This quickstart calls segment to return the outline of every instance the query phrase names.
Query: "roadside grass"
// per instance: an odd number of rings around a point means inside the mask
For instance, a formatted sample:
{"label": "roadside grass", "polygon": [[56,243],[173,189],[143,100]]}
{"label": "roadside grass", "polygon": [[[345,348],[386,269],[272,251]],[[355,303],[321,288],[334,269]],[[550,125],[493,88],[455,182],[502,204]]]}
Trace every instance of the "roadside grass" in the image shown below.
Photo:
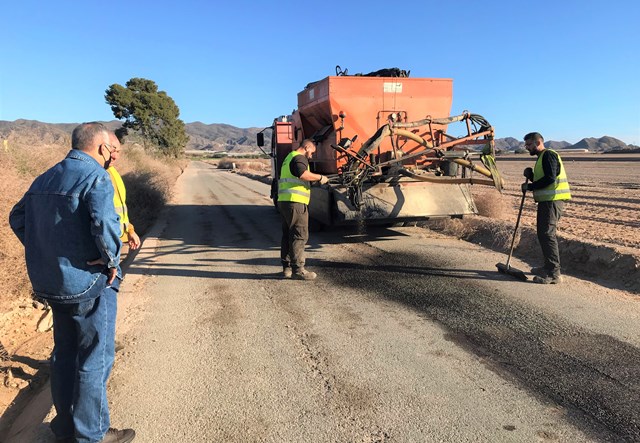
{"label": "roadside grass", "polygon": [[[513,207],[519,204],[514,197],[503,194],[492,188],[473,188],[472,193],[478,212],[477,216],[463,219],[453,219],[445,218],[419,222],[418,225],[456,238],[477,243],[500,251],[509,250],[513,238],[513,225],[507,222],[512,215]],[[514,247],[518,246],[521,240],[520,229],[515,238]]]}
{"label": "roadside grass", "polygon": [[0,168],[3,172],[2,181],[3,191],[0,195],[0,211],[4,216],[4,223],[0,223],[0,266],[7,271],[4,278],[0,280],[0,313],[4,312],[10,308],[14,301],[30,294],[31,289],[24,262],[24,251],[22,245],[12,232],[8,223],[8,217],[12,208],[24,194],[35,177],[56,163],[58,159],[64,157],[66,150],[57,146],[46,145],[35,147],[12,144],[9,150],[0,152]]}
{"label": "roadside grass", "polygon": [[512,210],[511,201],[507,201],[504,196],[500,192],[493,188],[484,190],[480,192],[473,192],[474,201],[478,210],[478,215],[491,218],[499,219],[503,219],[508,212]]}
{"label": "roadside grass", "polygon": [[116,166],[122,177],[125,184],[127,195],[127,205],[130,215],[130,220],[135,227],[137,233],[142,237],[154,223],[163,208],[171,198],[175,181],[189,162],[183,159],[160,158],[152,156],[141,149],[128,148],[125,144],[125,155],[119,160]]}
{"label": "roadside grass", "polygon": [[[0,265],[2,269],[9,270],[0,281],[0,315],[10,310],[20,300],[30,296],[31,288],[26,271],[23,247],[11,230],[7,219],[12,208],[22,197],[36,177],[65,157],[69,147],[58,145],[45,145],[33,147],[14,143],[8,151],[0,150],[0,168],[3,172],[2,181],[4,189],[0,196],[0,211],[3,215],[5,222],[0,224]],[[118,160],[116,167],[121,174],[127,189],[127,201],[131,220],[141,237],[154,222],[163,206],[169,201],[174,183],[186,165],[187,160],[161,159],[155,158],[140,149],[130,149],[125,145],[124,155]],[[3,327],[0,323],[0,333]]]}

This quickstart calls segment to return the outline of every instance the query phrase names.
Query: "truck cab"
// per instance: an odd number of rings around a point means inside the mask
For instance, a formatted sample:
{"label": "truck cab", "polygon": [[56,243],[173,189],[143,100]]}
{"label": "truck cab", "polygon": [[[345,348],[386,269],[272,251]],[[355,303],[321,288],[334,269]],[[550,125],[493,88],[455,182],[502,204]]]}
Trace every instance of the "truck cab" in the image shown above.
{"label": "truck cab", "polygon": [[257,134],[257,145],[261,148],[265,145],[264,130],[272,129],[270,152],[268,153],[271,158],[271,173],[272,179],[270,195],[275,206],[277,206],[278,182],[282,165],[285,158],[293,149],[293,138],[291,120],[291,116],[283,115],[274,119],[272,126],[265,128]]}

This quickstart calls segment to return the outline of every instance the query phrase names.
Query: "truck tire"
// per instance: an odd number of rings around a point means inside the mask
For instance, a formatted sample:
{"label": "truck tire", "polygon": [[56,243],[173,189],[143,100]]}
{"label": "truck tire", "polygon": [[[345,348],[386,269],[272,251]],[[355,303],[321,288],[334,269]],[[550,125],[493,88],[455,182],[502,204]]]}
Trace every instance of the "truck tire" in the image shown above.
{"label": "truck tire", "polygon": [[309,224],[308,228],[309,232],[320,232],[324,230],[325,226],[325,224],[315,218],[309,217]]}

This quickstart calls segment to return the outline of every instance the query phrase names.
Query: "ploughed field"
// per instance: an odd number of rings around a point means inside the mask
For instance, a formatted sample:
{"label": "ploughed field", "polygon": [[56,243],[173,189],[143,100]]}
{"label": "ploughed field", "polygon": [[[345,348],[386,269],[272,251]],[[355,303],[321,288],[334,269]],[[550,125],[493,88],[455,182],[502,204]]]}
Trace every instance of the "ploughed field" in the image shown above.
{"label": "ploughed field", "polygon": [[[587,243],[602,244],[631,253],[640,254],[640,154],[564,154],[560,151],[567,172],[573,199],[565,207],[565,212],[559,226],[559,233],[565,237],[578,239]],[[499,214],[491,213],[492,217],[515,221],[521,196],[520,185],[524,180],[522,173],[525,167],[533,167],[536,158],[526,154],[499,156],[496,161],[506,183],[503,195],[509,203]],[[521,222],[523,226],[535,227],[536,208],[532,196],[527,196]],[[479,199],[490,197],[495,191],[484,187],[477,186],[472,190]]]}

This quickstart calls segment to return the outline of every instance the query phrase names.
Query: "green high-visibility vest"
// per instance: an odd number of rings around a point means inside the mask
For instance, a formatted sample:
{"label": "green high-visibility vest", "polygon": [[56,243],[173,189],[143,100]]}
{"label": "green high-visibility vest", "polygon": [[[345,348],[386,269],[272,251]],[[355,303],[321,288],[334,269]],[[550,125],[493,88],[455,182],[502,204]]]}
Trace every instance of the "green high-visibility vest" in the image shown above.
{"label": "green high-visibility vest", "polygon": [[293,151],[288,154],[283,163],[278,184],[278,201],[286,201],[302,203],[308,205],[310,201],[310,186],[309,182],[300,179],[292,174],[290,170],[290,163],[295,156],[302,154],[297,151]]}
{"label": "green high-visibility vest", "polygon": [[[545,188],[537,189],[533,191],[534,200],[537,202],[563,200],[567,200],[571,199],[570,187],[567,178],[566,172],[560,157],[556,152],[550,149],[546,149],[557,156],[560,168],[560,173],[556,178],[555,182]],[[534,173],[533,180],[534,182],[544,177],[544,173],[542,165],[542,158],[544,154],[544,150],[538,157],[534,169]]]}

